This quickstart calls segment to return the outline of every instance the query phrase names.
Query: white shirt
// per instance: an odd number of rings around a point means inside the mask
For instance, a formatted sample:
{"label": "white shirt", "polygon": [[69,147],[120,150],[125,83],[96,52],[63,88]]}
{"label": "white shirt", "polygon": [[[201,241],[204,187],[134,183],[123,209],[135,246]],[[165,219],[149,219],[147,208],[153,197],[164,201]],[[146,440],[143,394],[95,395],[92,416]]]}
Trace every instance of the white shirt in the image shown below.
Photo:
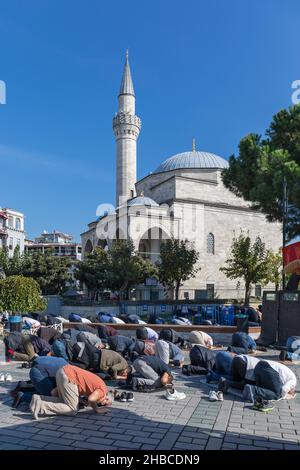
{"label": "white shirt", "polygon": [[157,341],[159,336],[158,337],[158,333],[154,330],[152,328],[146,327],[146,329],[148,333],[148,339],[150,340]]}
{"label": "white shirt", "polygon": [[81,323],[92,323],[89,319],[85,318],[82,317],[81,321],[83,322]]}
{"label": "white shirt", "polygon": [[[269,360],[265,360],[274,370],[278,372],[280,379],[282,383],[282,396],[285,397],[290,390],[296,387],[297,383],[297,379],[293,371],[283,364],[273,361]],[[247,363],[247,371],[245,377],[248,380],[255,381],[254,372],[255,367],[260,361],[265,359],[258,358],[248,355],[240,355]]]}
{"label": "white shirt", "polygon": [[212,347],[213,345],[213,340],[211,336],[206,333],[202,331],[201,332],[201,333],[203,336],[204,341],[206,346],[208,347]]}
{"label": "white shirt", "polygon": [[112,317],[112,323],[119,324],[125,324],[125,322],[117,317]]}
{"label": "white shirt", "polygon": [[256,365],[260,362],[261,359],[253,356],[247,355],[238,355],[238,357],[241,357],[247,364],[247,369],[245,377],[246,380],[255,381],[254,373],[254,369]]}
{"label": "white shirt", "polygon": [[289,393],[291,389],[296,388],[297,383],[297,379],[294,373],[290,368],[283,364],[273,361],[267,360],[268,364],[276,371],[277,371],[280,377],[282,384],[282,396],[283,398]]}
{"label": "white shirt", "polygon": [[33,318],[24,316],[22,319],[23,324],[24,324],[30,327],[37,327],[41,326],[41,323]]}

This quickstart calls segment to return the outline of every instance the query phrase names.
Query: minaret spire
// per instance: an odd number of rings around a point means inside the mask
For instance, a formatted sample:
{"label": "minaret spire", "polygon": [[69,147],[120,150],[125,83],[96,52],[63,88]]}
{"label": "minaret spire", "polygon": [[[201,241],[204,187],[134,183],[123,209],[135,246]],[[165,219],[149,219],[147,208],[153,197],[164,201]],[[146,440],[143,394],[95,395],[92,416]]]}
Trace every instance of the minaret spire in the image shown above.
{"label": "minaret spire", "polygon": [[129,199],[135,196],[136,170],[136,151],[137,141],[141,127],[141,121],[139,117],[135,115],[135,97],[128,56],[128,49],[126,49],[125,63],[118,100],[119,106],[118,112],[113,119],[113,128],[115,136],[117,149],[116,208],[123,204]]}
{"label": "minaret spire", "polygon": [[196,150],[196,142],[195,138],[193,138],[192,143],[192,151],[195,152]]}
{"label": "minaret spire", "polygon": [[130,67],[129,62],[129,52],[126,48],[125,64],[121,83],[119,95],[130,94],[134,96],[135,96],[132,78],[131,75]]}

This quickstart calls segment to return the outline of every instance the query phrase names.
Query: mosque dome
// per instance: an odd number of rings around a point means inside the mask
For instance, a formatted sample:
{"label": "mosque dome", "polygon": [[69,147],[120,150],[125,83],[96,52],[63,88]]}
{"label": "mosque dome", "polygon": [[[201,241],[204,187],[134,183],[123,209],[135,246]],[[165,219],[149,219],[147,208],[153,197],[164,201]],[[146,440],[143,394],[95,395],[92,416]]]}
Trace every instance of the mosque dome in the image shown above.
{"label": "mosque dome", "polygon": [[178,169],[223,169],[228,167],[228,162],[223,158],[212,153],[201,151],[192,150],[192,151],[180,153],[173,156],[167,159],[161,163],[154,173],[165,172]]}
{"label": "mosque dome", "polygon": [[159,204],[157,203],[152,199],[151,198],[140,195],[128,201],[127,204],[129,207],[134,206],[144,206],[159,207]]}

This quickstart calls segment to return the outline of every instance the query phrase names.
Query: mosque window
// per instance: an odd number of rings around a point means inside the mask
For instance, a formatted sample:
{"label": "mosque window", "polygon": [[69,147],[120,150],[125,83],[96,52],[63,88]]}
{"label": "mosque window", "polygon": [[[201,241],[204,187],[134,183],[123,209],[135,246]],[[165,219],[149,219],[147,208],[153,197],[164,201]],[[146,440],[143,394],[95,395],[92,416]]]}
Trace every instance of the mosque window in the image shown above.
{"label": "mosque window", "polygon": [[207,253],[211,254],[215,254],[215,238],[213,234],[211,233],[209,233],[207,237]]}
{"label": "mosque window", "polygon": [[20,218],[16,218],[16,228],[17,230],[21,230],[21,222]]}

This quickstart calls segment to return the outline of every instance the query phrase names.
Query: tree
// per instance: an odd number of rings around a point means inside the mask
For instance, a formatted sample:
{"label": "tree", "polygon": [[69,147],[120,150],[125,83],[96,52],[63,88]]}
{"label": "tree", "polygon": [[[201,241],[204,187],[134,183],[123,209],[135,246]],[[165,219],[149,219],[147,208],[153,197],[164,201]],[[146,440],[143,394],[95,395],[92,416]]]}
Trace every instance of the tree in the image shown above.
{"label": "tree", "polygon": [[226,260],[226,266],[219,269],[230,279],[243,279],[245,283],[245,305],[248,306],[250,298],[252,284],[264,284],[268,278],[269,260],[270,253],[266,248],[265,244],[258,237],[252,245],[249,235],[241,232],[239,236],[233,238],[231,249],[231,258]]}
{"label": "tree", "polygon": [[109,262],[108,277],[108,284],[112,291],[118,291],[119,299],[121,300],[125,298],[128,299],[130,291],[134,286],[145,282],[147,278],[152,278],[157,276],[157,268],[149,261],[144,259],[136,254],[134,250],[134,246],[132,240],[117,240],[112,245],[108,251]]}
{"label": "tree", "polygon": [[289,204],[289,212],[287,224],[287,234],[290,239],[300,234],[300,104],[287,109],[282,110],[274,116],[270,126],[266,131],[264,140],[261,136],[252,133],[243,138],[239,145],[239,153],[237,157],[233,155],[229,158],[229,168],[222,171],[222,177],[225,186],[238,196],[252,203],[252,207],[263,212],[269,221],[277,221],[282,222],[283,214],[283,180],[286,179]]}
{"label": "tree", "polygon": [[20,250],[19,246],[16,246],[14,250],[13,256],[10,258],[8,248],[6,247],[0,249],[0,270],[4,272],[5,276],[20,275],[22,274],[23,258],[24,257],[20,254]]}
{"label": "tree", "polygon": [[271,283],[275,285],[275,291],[279,290],[282,278],[282,255],[281,251],[277,252],[274,252],[270,250],[268,254],[267,261],[268,266],[267,271],[267,275],[265,280],[265,284]]}
{"label": "tree", "polygon": [[22,313],[40,311],[46,310],[47,301],[41,297],[41,291],[38,283],[33,279],[20,276],[11,276],[0,280],[0,310],[12,313]]}
{"label": "tree", "polygon": [[159,279],[166,289],[170,290],[175,297],[175,300],[178,300],[179,293],[179,289],[183,284],[187,280],[194,277],[200,268],[196,268],[195,265],[199,258],[199,254],[188,240],[179,240],[172,238],[162,242],[160,250],[160,261],[158,262],[159,274]]}
{"label": "tree", "polygon": [[22,271],[24,276],[31,277],[37,281],[42,291],[43,295],[50,295],[61,294],[66,288],[67,283],[71,281],[70,267],[71,263],[68,258],[55,256],[50,252],[45,253],[35,252],[28,254],[30,253],[24,255],[23,266]]}
{"label": "tree", "polygon": [[96,300],[103,292],[108,286],[108,274],[109,264],[108,255],[106,251],[100,247],[97,247],[92,253],[88,254],[86,258],[82,261],[78,263],[75,273],[75,277],[87,287],[91,300]]}

